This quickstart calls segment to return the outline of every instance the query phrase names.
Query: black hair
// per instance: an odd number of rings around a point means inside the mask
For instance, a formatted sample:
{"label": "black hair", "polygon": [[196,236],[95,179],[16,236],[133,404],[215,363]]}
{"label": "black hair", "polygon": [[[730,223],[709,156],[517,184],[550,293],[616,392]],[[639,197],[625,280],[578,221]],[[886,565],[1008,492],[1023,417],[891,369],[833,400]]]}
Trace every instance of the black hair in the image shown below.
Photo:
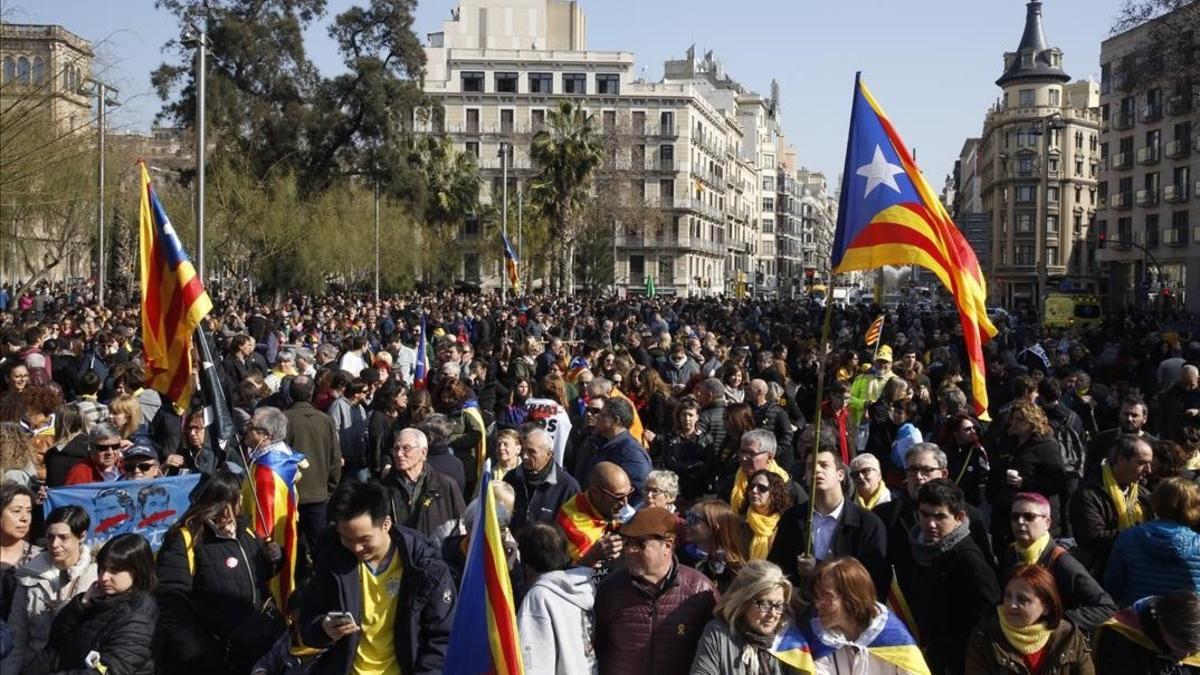
{"label": "black hair", "polygon": [[1051,377],[1045,377],[1038,383],[1037,388],[1039,398],[1046,403],[1052,403],[1060,400],[1062,387],[1061,383],[1058,379]]}
{"label": "black hair", "polygon": [[85,395],[92,395],[98,392],[102,383],[101,379],[97,372],[89,369],[77,378],[76,383],[76,388],[79,393]]}
{"label": "black hair", "polygon": [[372,524],[378,527],[389,514],[389,499],[386,490],[380,484],[349,481],[340,485],[331,495],[328,502],[328,510],[329,520],[335,522],[345,522],[366,514],[370,516]]}
{"label": "black hair", "polygon": [[1150,444],[1144,437],[1133,434],[1120,434],[1114,441],[1109,454],[1109,461],[1114,462],[1119,459],[1129,459],[1135,456],[1139,445],[1145,445],[1149,446]]}
{"label": "black hair", "polygon": [[155,589],[156,579],[154,555],[147,540],[139,534],[127,533],[113,537],[103,544],[96,556],[97,571],[128,572],[133,576],[133,589],[149,593]]}
{"label": "black hair", "polygon": [[54,509],[46,516],[45,527],[58,523],[65,523],[76,538],[82,538],[90,527],[90,518],[86,510],[76,505],[66,505]]}
{"label": "black hair", "polygon": [[567,547],[567,541],[560,529],[546,523],[538,522],[526,527],[518,536],[518,547],[522,562],[538,574],[565,569],[572,563]]}
{"label": "black hair", "polygon": [[291,379],[289,386],[289,392],[291,399],[295,402],[311,402],[315,389],[315,383],[311,377],[299,375]]}
{"label": "black hair", "polygon": [[32,492],[25,486],[21,484],[13,482],[5,482],[0,487],[0,512],[8,507],[16,496],[20,495],[24,495],[32,500],[33,496]]}
{"label": "black hair", "polygon": [[919,489],[916,500],[918,505],[922,504],[935,507],[945,506],[952,514],[956,515],[965,512],[965,500],[962,490],[948,479],[935,479],[925,484]]}
{"label": "black hair", "polygon": [[225,510],[226,506],[236,506],[242,494],[241,478],[227,469],[220,469],[200,483],[190,496],[190,505],[179,519],[176,528],[186,528],[199,540],[205,533],[205,523],[213,520]]}
{"label": "black hair", "polygon": [[1200,650],[1200,595],[1192,590],[1177,590],[1163,595],[1153,600],[1151,606],[1160,633],[1168,635],[1193,653]]}
{"label": "black hair", "polygon": [[829,398],[839,397],[850,392],[850,387],[847,383],[840,381],[835,381],[827,388]]}

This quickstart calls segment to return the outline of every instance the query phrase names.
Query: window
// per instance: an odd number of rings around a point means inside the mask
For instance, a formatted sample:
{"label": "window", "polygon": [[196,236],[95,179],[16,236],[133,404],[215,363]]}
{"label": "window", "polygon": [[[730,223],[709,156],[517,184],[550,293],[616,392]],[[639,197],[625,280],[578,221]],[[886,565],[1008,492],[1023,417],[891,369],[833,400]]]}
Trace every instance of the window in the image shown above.
{"label": "window", "polygon": [[1017,245],[1013,247],[1014,255],[1014,265],[1034,265],[1034,247],[1031,245]]}
{"label": "window", "polygon": [[659,151],[659,160],[664,164],[674,161],[674,146],[670,144],[665,144],[660,146]]}
{"label": "window", "polygon": [[1158,214],[1147,214],[1145,217],[1145,238],[1147,247],[1153,247],[1159,245],[1159,218]]}
{"label": "window", "polygon": [[1101,94],[1106,94],[1110,93],[1112,84],[1112,76],[1111,78],[1112,69],[1110,63],[1104,63],[1101,67],[1101,83],[1100,81]]}
{"label": "window", "polygon": [[535,93],[548,94],[553,93],[553,76],[549,73],[529,73],[528,77],[529,93]]}
{"label": "window", "polygon": [[1019,107],[1032,107],[1035,103],[1035,90],[1031,89],[1023,89],[1019,91]]}
{"label": "window", "polygon": [[1048,171],[1052,173],[1055,173],[1059,171],[1059,160],[1055,158],[1049,158],[1047,163]]}
{"label": "window", "polygon": [[587,88],[586,86],[587,78],[586,74],[575,74],[567,73],[562,75],[563,83],[563,93],[568,94],[573,94],[582,95],[587,93]]}
{"label": "window", "polygon": [[1034,227],[1034,213],[1015,213],[1015,231],[1018,233],[1029,233],[1033,231]]}
{"label": "window", "polygon": [[29,85],[31,81],[30,62],[26,57],[22,56],[17,59],[16,73],[16,77],[18,84],[25,85]]}
{"label": "window", "polygon": [[673,258],[664,256],[659,258],[658,263],[658,276],[655,280],[656,284],[673,284],[675,273],[675,262]]}
{"label": "window", "polygon": [[674,180],[668,179],[659,180],[659,186],[660,204],[665,205],[673,205],[675,188],[674,187]]}
{"label": "window", "polygon": [[774,220],[769,218],[764,218],[762,221],[762,229],[763,233],[769,234],[774,232]]}
{"label": "window", "polygon": [[511,109],[502,109],[500,112],[500,128],[501,133],[510,134],[514,132],[514,111]]}
{"label": "window", "polygon": [[518,73],[505,72],[505,73],[498,72],[494,74],[495,87],[495,91],[499,93],[517,93],[518,89]]}
{"label": "window", "polygon": [[1016,141],[1018,147],[1023,147],[1028,144],[1033,145],[1029,140],[1028,132],[1024,128],[1020,128],[1017,130]]}
{"label": "window", "polygon": [[634,111],[631,116],[633,134],[644,135],[646,128],[646,115],[645,111]]}
{"label": "window", "polygon": [[674,135],[674,113],[670,111],[664,111],[660,113],[660,135]]}
{"label": "window", "polygon": [[615,132],[616,124],[616,112],[610,110],[608,111],[603,111],[602,116],[602,131],[606,134],[611,134]]}
{"label": "window", "polygon": [[1174,230],[1177,243],[1183,244],[1187,244],[1187,232],[1189,224],[1189,211],[1177,211],[1172,213],[1172,229]]}
{"label": "window", "polygon": [[536,133],[544,129],[545,123],[545,110],[534,109],[530,113],[530,118],[531,130]]}
{"label": "window", "polygon": [[768,197],[763,197],[763,210],[769,212],[774,212],[775,208],[775,203],[774,198]]}
{"label": "window", "polygon": [[1059,230],[1059,216],[1051,214],[1046,216],[1046,232],[1049,234],[1057,234]]}
{"label": "window", "polygon": [[1031,157],[1020,157],[1018,160],[1018,172],[1022,175],[1031,175],[1034,170],[1034,159]]}
{"label": "window", "polygon": [[1060,106],[1060,92],[1057,88],[1053,88],[1049,90],[1049,104],[1052,106]]}
{"label": "window", "polygon": [[1057,203],[1059,200],[1059,192],[1060,188],[1056,186],[1049,186],[1046,190],[1047,198],[1047,202],[1052,203]]}
{"label": "window", "polygon": [[1081,214],[1075,214],[1073,218],[1073,235],[1077,236],[1081,233],[1082,227],[1082,218]]}
{"label": "window", "polygon": [[762,190],[775,191],[775,178],[768,176],[764,176],[762,182]]}
{"label": "window", "polygon": [[1074,200],[1077,206],[1082,200],[1082,186],[1075,186],[1074,191]]}
{"label": "window", "polygon": [[478,159],[480,155],[480,145],[478,141],[468,141],[464,143],[466,153],[471,155]]}
{"label": "window", "polygon": [[1059,266],[1059,251],[1058,247],[1046,247],[1045,252],[1047,266]]}
{"label": "window", "polygon": [[1036,186],[1017,186],[1015,189],[1016,197],[1016,201],[1022,203],[1031,203],[1036,201]]}
{"label": "window", "polygon": [[45,82],[45,62],[43,58],[39,57],[35,57],[33,60],[32,71],[32,80],[34,85],[43,85]]}
{"label": "window", "polygon": [[466,109],[466,132],[471,133],[479,133],[480,128],[480,113],[479,109]]}
{"label": "window", "polygon": [[1084,172],[1084,163],[1082,159],[1077,159],[1075,162],[1075,176],[1083,176]]}
{"label": "window", "polygon": [[620,93],[620,79],[618,74],[596,74],[596,88],[598,94],[617,95]]}
{"label": "window", "polygon": [[462,72],[461,77],[461,87],[463,92],[483,92],[485,87],[484,82],[484,73],[480,72]]}
{"label": "window", "polygon": [[16,76],[16,68],[15,61],[10,57],[5,56],[3,60],[2,67],[2,71],[0,71],[0,83],[8,83],[14,81]]}

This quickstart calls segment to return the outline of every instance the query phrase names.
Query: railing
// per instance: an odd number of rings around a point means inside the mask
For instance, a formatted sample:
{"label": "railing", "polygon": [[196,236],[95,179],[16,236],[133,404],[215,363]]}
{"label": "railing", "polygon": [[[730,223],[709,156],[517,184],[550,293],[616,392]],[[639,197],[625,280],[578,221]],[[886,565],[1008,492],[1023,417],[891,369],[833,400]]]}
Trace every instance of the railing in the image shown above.
{"label": "railing", "polygon": [[1141,189],[1136,192],[1135,199],[1137,206],[1145,207],[1158,205],[1158,190]]}
{"label": "railing", "polygon": [[1188,197],[1187,184],[1169,184],[1164,187],[1163,200],[1169,203],[1176,203],[1186,201]]}
{"label": "railing", "polygon": [[1132,128],[1134,125],[1134,115],[1132,111],[1126,111],[1122,112],[1118,111],[1113,115],[1112,128],[1118,130],[1126,130]]}
{"label": "railing", "polygon": [[1130,153],[1124,152],[1120,152],[1111,156],[1110,161],[1110,168],[1119,170],[1131,168],[1131,160]]}
{"label": "railing", "polygon": [[1139,117],[1143,123],[1150,123],[1158,121],[1162,115],[1162,109],[1160,105],[1154,104],[1156,105],[1146,105],[1142,106]]}
{"label": "railing", "polygon": [[1186,95],[1177,95],[1171,97],[1167,100],[1166,109],[1168,114],[1174,116],[1186,114],[1190,112],[1192,107],[1191,102],[1191,97]]}
{"label": "railing", "polygon": [[1131,208],[1132,202],[1130,193],[1126,192],[1119,192],[1114,194],[1110,195],[1110,204],[1113,209],[1126,209]]}
{"label": "railing", "polygon": [[1165,144],[1164,153],[1166,157],[1172,159],[1185,157],[1189,154],[1190,146],[1186,139],[1175,139],[1169,141]]}
{"label": "railing", "polygon": [[1159,146],[1155,145],[1150,145],[1138,149],[1136,153],[1138,163],[1145,165],[1155,163],[1159,161]]}
{"label": "railing", "polygon": [[1163,243],[1168,246],[1187,246],[1187,233],[1185,229],[1181,228],[1172,227],[1167,229],[1163,233]]}

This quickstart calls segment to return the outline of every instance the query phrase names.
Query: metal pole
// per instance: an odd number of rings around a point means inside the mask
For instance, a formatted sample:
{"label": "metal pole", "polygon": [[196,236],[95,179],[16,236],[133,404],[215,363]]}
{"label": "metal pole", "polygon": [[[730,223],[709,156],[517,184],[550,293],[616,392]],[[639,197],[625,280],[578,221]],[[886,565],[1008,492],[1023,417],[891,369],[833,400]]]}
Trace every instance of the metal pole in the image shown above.
{"label": "metal pole", "polygon": [[523,267],[524,262],[523,251],[523,190],[518,190],[518,249],[517,254],[518,260]]}
{"label": "metal pole", "polygon": [[374,295],[377,305],[380,300],[380,221],[379,221],[380,209],[378,179],[374,184],[374,236],[375,258]]}
{"label": "metal pole", "polygon": [[203,28],[198,28],[196,67],[197,106],[196,115],[196,203],[195,207],[196,213],[197,240],[196,269],[199,279],[203,282],[205,278],[205,176],[206,154],[206,123],[205,119],[207,35]]}
{"label": "metal pole", "polygon": [[[500,146],[502,173],[502,228],[504,239],[507,240],[507,223],[508,155],[506,144],[502,142]],[[506,287],[505,283],[506,269],[502,269],[506,265],[504,253],[502,250],[502,267],[500,278],[501,299],[502,303],[506,302]]]}
{"label": "metal pole", "polygon": [[98,107],[98,245],[97,302],[102,308],[105,304],[106,250],[105,252],[105,201],[104,197],[105,177],[105,135],[106,113],[106,94],[107,86],[97,81]]}

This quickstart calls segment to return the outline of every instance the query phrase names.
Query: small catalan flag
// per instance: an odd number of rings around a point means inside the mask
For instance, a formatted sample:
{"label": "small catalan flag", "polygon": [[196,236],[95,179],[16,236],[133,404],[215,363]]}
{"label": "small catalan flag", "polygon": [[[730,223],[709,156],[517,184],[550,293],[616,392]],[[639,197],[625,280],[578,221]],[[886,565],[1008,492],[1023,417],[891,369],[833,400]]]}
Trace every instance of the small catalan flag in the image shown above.
{"label": "small catalan flag", "polygon": [[872,323],[866,332],[865,339],[867,346],[873,347],[879,343],[885,318],[885,315],[880,314]]}

